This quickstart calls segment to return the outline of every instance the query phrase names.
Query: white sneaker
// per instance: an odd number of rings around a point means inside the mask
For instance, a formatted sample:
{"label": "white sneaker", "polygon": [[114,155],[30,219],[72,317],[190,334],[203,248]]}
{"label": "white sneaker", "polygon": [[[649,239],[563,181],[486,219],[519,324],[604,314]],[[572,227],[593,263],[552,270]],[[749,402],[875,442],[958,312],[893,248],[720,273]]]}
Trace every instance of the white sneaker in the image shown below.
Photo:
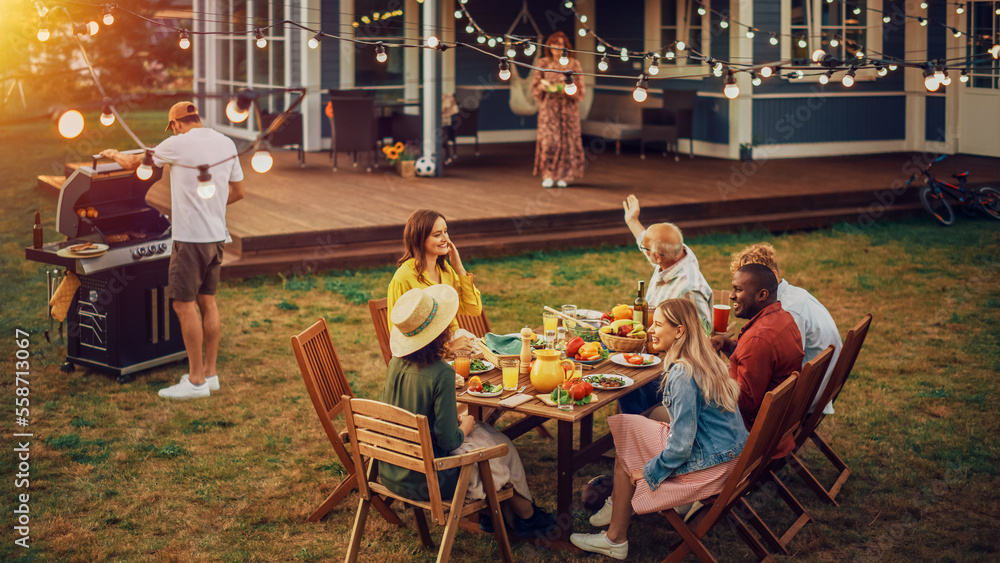
{"label": "white sneaker", "polygon": [[609,497],[601,509],[590,517],[590,524],[596,527],[602,527],[610,525],[612,514],[612,499]]}
{"label": "white sneaker", "polygon": [[176,399],[189,399],[193,398],[206,397],[210,396],[210,387],[206,384],[195,386],[188,380],[181,380],[178,384],[159,390],[158,394],[160,397]]}
{"label": "white sneaker", "polygon": [[570,539],[571,543],[584,551],[606,555],[618,560],[626,560],[628,553],[628,541],[615,545],[610,543],[606,536],[607,532],[601,532],[597,534],[581,534],[579,533],[571,534]]}
{"label": "white sneaker", "polygon": [[[219,377],[216,374],[215,376],[207,377],[206,376],[205,381],[211,391],[216,391],[220,389]],[[181,377],[181,381],[189,381],[189,374],[185,374]]]}
{"label": "white sneaker", "polygon": [[565,180],[560,180],[556,182],[556,186],[559,188],[566,188],[568,184]]}
{"label": "white sneaker", "polygon": [[554,182],[552,178],[544,178],[542,182],[542,187],[545,188],[552,188],[554,184]]}

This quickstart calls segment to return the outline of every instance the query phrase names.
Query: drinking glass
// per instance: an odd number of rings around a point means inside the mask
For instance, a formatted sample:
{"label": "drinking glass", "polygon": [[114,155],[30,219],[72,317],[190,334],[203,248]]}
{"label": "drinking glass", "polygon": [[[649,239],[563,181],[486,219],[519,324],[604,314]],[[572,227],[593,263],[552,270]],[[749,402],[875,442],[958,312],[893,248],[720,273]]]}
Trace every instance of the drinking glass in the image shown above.
{"label": "drinking glass", "polygon": [[[567,316],[574,318],[578,317],[577,316],[577,306],[570,304],[564,304],[561,308],[562,313]],[[576,327],[576,323],[572,321],[566,320],[564,317],[563,321],[563,325],[567,328],[568,331]]]}
{"label": "drinking glass", "polygon": [[499,361],[502,372],[502,382],[504,390],[516,390],[519,379],[520,360],[517,358],[504,358]]}
{"label": "drinking glass", "polygon": [[558,327],[559,319],[558,314],[546,311],[543,314],[543,332],[551,331],[554,333]]}
{"label": "drinking glass", "polygon": [[471,357],[469,351],[460,351],[455,353],[454,368],[456,373],[464,378],[468,379],[470,374]]}
{"label": "drinking glass", "polygon": [[569,394],[569,390],[560,389],[560,401],[557,403],[557,407],[559,410],[570,411],[574,410],[574,404],[570,395],[570,400],[565,404],[562,403],[563,397],[562,393]]}

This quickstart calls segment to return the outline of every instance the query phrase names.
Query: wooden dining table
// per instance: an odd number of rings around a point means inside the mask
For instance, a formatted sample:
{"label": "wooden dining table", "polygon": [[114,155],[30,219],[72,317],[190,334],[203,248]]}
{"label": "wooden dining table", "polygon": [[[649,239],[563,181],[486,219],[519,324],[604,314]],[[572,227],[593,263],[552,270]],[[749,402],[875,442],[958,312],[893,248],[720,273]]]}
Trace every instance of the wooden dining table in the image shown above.
{"label": "wooden dining table", "polygon": [[[532,385],[527,375],[520,376],[517,388],[526,387],[524,393],[534,396],[531,400],[512,408],[500,406],[498,401],[513,395],[514,391],[505,392],[498,397],[486,398],[463,394],[464,388],[456,390],[457,401],[468,406],[469,414],[482,421],[484,412],[512,412],[522,414],[523,418],[507,426],[502,432],[513,440],[548,420],[557,420],[556,446],[557,450],[557,519],[560,534],[559,538],[547,538],[554,547],[573,547],[568,541],[572,528],[573,477],[578,470],[601,457],[614,446],[611,431],[595,439],[593,424],[594,414],[600,409],[615,402],[619,398],[662,376],[662,362],[652,366],[633,366],[627,367],[614,363],[609,359],[596,364],[584,372],[584,377],[599,374],[617,374],[627,376],[633,380],[633,385],[615,390],[595,390],[596,399],[585,405],[574,405],[573,410],[561,410],[554,406],[550,406],[537,397],[538,393]],[[502,384],[501,372],[497,367],[478,376],[484,381],[493,384]],[[574,447],[574,428],[579,423],[579,447]]]}

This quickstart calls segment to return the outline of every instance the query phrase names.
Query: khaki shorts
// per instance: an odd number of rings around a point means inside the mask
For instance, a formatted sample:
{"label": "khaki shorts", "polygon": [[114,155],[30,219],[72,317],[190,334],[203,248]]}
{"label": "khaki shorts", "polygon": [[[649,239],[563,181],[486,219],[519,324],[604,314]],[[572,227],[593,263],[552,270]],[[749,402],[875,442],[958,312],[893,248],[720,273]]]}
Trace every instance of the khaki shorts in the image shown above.
{"label": "khaki shorts", "polygon": [[181,301],[195,301],[198,295],[215,295],[217,289],[223,255],[224,242],[197,243],[174,241],[169,264],[168,282],[170,289],[170,298]]}

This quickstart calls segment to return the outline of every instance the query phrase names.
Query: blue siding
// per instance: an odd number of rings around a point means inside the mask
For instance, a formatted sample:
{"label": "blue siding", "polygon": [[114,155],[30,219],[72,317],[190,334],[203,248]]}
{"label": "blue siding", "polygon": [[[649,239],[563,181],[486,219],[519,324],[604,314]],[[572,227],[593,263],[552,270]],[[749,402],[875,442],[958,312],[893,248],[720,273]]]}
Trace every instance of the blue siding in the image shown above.
{"label": "blue siding", "polygon": [[759,139],[760,144],[772,144],[896,140],[905,138],[905,96],[875,97],[832,97],[819,94],[814,97],[783,99],[755,99],[753,106],[753,135]]}
{"label": "blue siding", "polygon": [[729,145],[729,100],[725,98],[698,97],[696,104],[693,119],[694,140],[725,144]]}
{"label": "blue siding", "polygon": [[927,58],[931,60],[947,58],[947,38],[950,34],[950,29],[939,24],[936,22],[946,22],[950,11],[954,11],[954,4],[943,2],[930,2],[927,11],[927,18],[931,23],[926,27],[927,39]]}
{"label": "blue siding", "polygon": [[[338,89],[340,85],[340,41],[327,39],[320,44],[321,54],[321,72],[320,89]],[[340,0],[321,0],[320,16],[321,20],[320,29],[327,33],[336,34],[340,26]],[[324,135],[329,135],[329,131],[325,131]]]}
{"label": "blue siding", "polygon": [[927,96],[925,99],[925,139],[928,141],[936,141],[945,142],[946,113],[946,99],[942,96]]}
{"label": "blue siding", "polygon": [[[631,52],[643,52],[643,22],[645,18],[645,2],[641,0],[628,0],[608,1],[596,1],[594,10],[593,27],[595,33],[606,41],[618,47],[626,47]],[[640,58],[632,57],[626,62],[621,61],[620,57],[609,52],[609,74],[631,75],[638,76],[644,69]],[[618,86],[635,88],[636,79],[616,79],[601,76],[597,80],[597,86]]]}

